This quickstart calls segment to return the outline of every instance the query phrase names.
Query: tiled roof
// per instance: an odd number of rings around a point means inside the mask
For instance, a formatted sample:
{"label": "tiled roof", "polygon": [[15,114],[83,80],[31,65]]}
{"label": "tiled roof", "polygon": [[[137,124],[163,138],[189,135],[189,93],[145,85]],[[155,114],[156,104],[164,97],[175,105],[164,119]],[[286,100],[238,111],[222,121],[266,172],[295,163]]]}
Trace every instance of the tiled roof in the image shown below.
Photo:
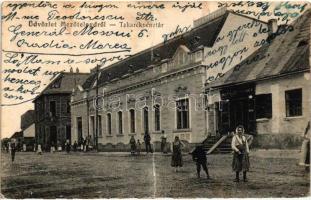
{"label": "tiled roof", "polygon": [[[228,15],[228,12],[202,25],[195,28],[188,32],[177,37],[167,41],[166,43],[162,43],[151,48],[145,50],[133,55],[132,56],[105,68],[101,69],[102,72],[99,78],[99,84],[102,84],[116,78],[119,78],[126,74],[142,69],[146,68],[152,64],[155,64],[161,60],[168,59],[172,57],[180,45],[186,46],[190,51],[194,51],[197,48],[201,46],[206,46],[211,47],[220,31]],[[95,80],[95,74],[91,74],[88,78],[84,84],[83,83],[83,88],[90,88],[94,84]],[[152,57],[159,58],[151,60]]]}
{"label": "tiled roof", "polygon": [[16,132],[10,137],[13,138],[18,138],[23,137],[23,132],[21,131],[17,132]]}
{"label": "tiled roof", "polygon": [[[227,72],[220,78],[213,82],[206,85],[207,88],[220,87],[246,82],[275,77],[297,72],[310,71],[310,64],[309,60],[310,50],[310,33],[311,15],[311,11],[309,8],[303,15],[298,18],[291,24],[294,28],[292,32],[289,31],[282,35],[277,36],[272,42],[265,45],[256,51],[244,61]],[[279,29],[284,29],[284,26],[280,26]],[[256,60],[256,57],[264,59]]]}
{"label": "tiled roof", "polygon": [[89,73],[74,73],[62,72],[64,73],[60,73],[44,90],[36,97],[36,99],[40,97],[41,95],[50,94],[54,94],[71,93],[74,87],[79,84],[83,84],[89,75]]}

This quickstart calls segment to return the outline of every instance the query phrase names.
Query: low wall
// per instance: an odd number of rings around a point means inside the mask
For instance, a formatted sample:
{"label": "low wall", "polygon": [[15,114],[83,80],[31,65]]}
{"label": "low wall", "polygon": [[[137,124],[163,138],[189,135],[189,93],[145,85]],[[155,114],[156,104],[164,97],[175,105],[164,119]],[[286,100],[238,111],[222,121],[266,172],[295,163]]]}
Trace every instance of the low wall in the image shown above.
{"label": "low wall", "polygon": [[295,134],[259,134],[254,137],[253,145],[252,143],[252,148],[265,149],[298,149],[301,147],[302,141],[303,140],[302,136]]}
{"label": "low wall", "polygon": [[[126,144],[122,143],[114,144],[109,143],[105,144],[99,144],[98,146],[98,150],[102,152],[130,152],[130,144]],[[189,152],[198,144],[193,143],[189,143],[186,141],[182,141],[184,145],[183,149],[181,150],[184,152]],[[151,144],[153,151],[157,152],[161,152],[161,142],[157,141]],[[167,152],[171,152],[171,143],[169,142],[166,143]],[[145,143],[141,143],[141,152],[145,152]]]}

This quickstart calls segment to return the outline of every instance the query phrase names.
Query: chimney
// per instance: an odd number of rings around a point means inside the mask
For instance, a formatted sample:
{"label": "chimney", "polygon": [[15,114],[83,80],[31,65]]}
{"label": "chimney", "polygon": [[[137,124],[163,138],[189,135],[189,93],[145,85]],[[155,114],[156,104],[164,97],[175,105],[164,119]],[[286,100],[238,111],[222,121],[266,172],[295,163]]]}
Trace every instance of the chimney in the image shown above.
{"label": "chimney", "polygon": [[277,21],[277,19],[269,19],[268,22],[269,36],[277,32],[278,28]]}

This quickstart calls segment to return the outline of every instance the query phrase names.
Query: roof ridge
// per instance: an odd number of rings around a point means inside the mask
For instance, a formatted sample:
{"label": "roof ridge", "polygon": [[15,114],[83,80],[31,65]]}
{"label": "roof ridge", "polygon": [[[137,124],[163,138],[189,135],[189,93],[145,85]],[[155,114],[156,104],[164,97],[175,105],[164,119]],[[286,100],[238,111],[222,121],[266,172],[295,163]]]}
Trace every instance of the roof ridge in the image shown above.
{"label": "roof ridge", "polygon": [[140,55],[141,54],[148,52],[153,49],[161,47],[180,39],[188,35],[189,35],[195,31],[206,26],[215,21],[215,20],[220,18],[229,13],[229,11],[228,11],[224,13],[224,14],[209,21],[196,27],[193,27],[191,30],[177,36],[170,39],[165,42],[161,42],[157,44],[145,49],[138,52],[130,56],[129,57],[112,64],[107,66],[107,67],[102,68],[101,70],[105,70],[115,66],[121,63],[125,62],[130,58],[132,58]]}

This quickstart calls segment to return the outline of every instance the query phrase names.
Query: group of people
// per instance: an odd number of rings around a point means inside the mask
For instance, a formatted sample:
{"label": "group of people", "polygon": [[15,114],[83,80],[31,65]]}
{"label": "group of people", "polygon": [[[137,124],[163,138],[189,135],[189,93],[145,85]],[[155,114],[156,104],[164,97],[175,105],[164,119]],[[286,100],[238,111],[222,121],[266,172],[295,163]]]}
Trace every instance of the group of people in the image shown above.
{"label": "group of people", "polygon": [[[141,143],[139,139],[136,141],[134,137],[135,136],[131,136],[129,143],[130,145],[131,151],[131,155],[135,155],[136,152],[137,154],[138,155],[139,155],[141,151]],[[145,149],[147,154],[149,153],[153,153],[153,150],[151,146],[151,139],[150,134],[146,131],[144,135],[144,137]]]}
{"label": "group of people", "polygon": [[[78,151],[86,152],[89,151],[93,149],[92,140],[91,136],[88,136],[85,138],[82,137],[79,141],[79,143],[78,144],[75,140],[72,146],[69,139],[67,139],[62,145],[60,141],[57,141],[56,146],[53,141],[51,144],[51,145],[45,148],[43,148],[47,151],[51,151],[49,152],[53,153],[57,151],[63,151],[65,150],[68,154],[71,150],[75,152]],[[34,152],[37,152],[38,154],[42,154],[43,149],[40,143],[34,145]]]}
{"label": "group of people", "polygon": [[[239,183],[240,179],[240,173],[243,172],[243,181],[246,182],[248,181],[247,177],[247,173],[249,170],[250,165],[249,158],[249,148],[247,139],[244,134],[244,127],[240,125],[236,129],[236,133],[233,135],[231,145],[233,152],[232,169],[235,173],[235,177],[234,181]],[[207,158],[206,153],[202,145],[197,145],[193,151],[191,152],[193,160],[196,162],[197,175],[199,179],[200,177],[201,167],[205,172],[208,180],[210,178],[209,173],[207,165]],[[172,157],[171,166],[175,168],[176,173],[179,168],[183,166],[182,154],[182,150],[183,144],[177,136],[172,144]]]}
{"label": "group of people", "polygon": [[[131,155],[135,155],[135,154],[139,155],[141,151],[141,143],[139,139],[136,141],[134,137],[135,136],[131,136],[130,140],[129,142],[131,151]],[[149,153],[153,153],[153,150],[151,144],[151,139],[150,134],[146,131],[144,135],[144,138],[145,150],[147,154]],[[165,154],[167,153],[167,145],[166,138],[164,134],[164,131],[162,131],[161,144],[161,152]]]}

